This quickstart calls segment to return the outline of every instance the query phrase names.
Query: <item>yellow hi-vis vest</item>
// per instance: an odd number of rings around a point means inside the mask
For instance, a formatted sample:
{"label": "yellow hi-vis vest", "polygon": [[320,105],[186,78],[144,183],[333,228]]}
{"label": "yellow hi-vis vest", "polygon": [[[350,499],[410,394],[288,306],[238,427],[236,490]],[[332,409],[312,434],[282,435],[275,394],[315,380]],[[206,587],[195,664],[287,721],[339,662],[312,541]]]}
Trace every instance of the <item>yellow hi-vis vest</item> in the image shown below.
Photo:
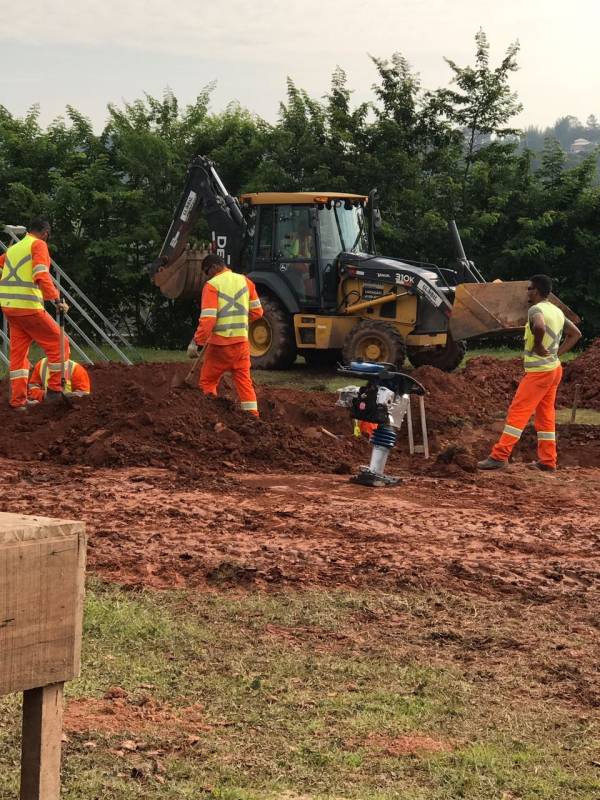
{"label": "yellow hi-vis vest", "polygon": [[[40,374],[42,387],[44,391],[47,391],[49,379],[49,372],[61,372],[61,363],[53,364],[51,369],[49,369],[48,358],[42,358],[40,366]],[[74,361],[70,360],[65,362],[65,392],[72,392],[72,377],[73,371],[76,365]]]}
{"label": "yellow hi-vis vest", "polygon": [[212,332],[224,337],[243,337],[248,338],[249,318],[249,296],[248,285],[244,276],[230,271],[225,271],[212,278],[209,282],[218,292],[217,321]]}
{"label": "yellow hi-vis vest", "polygon": [[36,239],[28,233],[23,239],[8,248],[5,257],[5,261],[0,280],[0,307],[5,308],[44,310],[44,302],[42,292],[33,279],[32,246]]}
{"label": "yellow hi-vis vest", "polygon": [[[524,366],[526,372],[539,372],[555,370],[559,365],[560,361],[557,355],[563,331],[565,318],[564,313],[555,305],[548,301],[543,301],[529,308],[528,322],[525,329]],[[548,351],[549,355],[543,358],[534,352],[534,336],[529,321],[536,313],[542,313],[546,329],[542,344]]]}

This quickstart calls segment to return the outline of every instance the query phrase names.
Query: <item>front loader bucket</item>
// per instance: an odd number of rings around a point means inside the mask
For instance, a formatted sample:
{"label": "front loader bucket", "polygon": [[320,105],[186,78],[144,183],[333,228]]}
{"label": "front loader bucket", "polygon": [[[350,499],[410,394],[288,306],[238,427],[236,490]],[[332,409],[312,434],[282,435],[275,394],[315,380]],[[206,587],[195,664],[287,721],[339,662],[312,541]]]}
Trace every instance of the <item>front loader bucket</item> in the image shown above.
{"label": "front loader bucket", "polygon": [[179,259],[169,266],[158,270],[153,277],[154,284],[159,287],[163,295],[170,299],[200,299],[203,282],[201,267],[202,261],[209,252],[196,250],[186,250]]}
{"label": "front loader bucket", "polygon": [[[508,332],[523,329],[527,322],[528,306],[526,289],[530,281],[521,281],[503,282],[499,281],[491,283],[471,283],[461,284],[456,287],[455,298],[449,324],[450,333],[455,340],[468,339],[476,336],[504,331]],[[570,320],[576,324],[580,323],[580,318],[552,293],[548,299],[560,308]]]}

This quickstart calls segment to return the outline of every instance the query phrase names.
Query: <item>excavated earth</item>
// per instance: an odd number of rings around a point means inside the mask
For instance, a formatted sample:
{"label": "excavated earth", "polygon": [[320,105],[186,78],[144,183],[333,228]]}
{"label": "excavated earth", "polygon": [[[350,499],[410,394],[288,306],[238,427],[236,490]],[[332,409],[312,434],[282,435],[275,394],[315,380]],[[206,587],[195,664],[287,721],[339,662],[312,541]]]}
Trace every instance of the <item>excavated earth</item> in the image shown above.
{"label": "excavated earth", "polygon": [[[4,405],[0,455],[3,483],[0,510],[85,520],[89,530],[89,571],[129,587],[193,587],[203,591],[377,588],[388,591],[456,592],[497,602],[514,614],[539,603],[552,607],[566,626],[580,632],[587,643],[589,665],[597,662],[600,589],[600,426],[559,425],[560,471],[551,476],[526,468],[535,453],[535,433],[528,429],[508,470],[484,475],[474,469],[502,428],[505,410],[521,375],[520,362],[477,357],[461,372],[450,376],[428,367],[413,372],[425,386],[432,459],[409,455],[405,430],[387,468],[403,480],[394,488],[374,490],[351,484],[348,477],[370,457],[367,441],[354,439],[347,411],[335,407],[335,394],[259,386],[260,421],[240,412],[230,397],[204,398],[196,389],[171,389],[172,376],[187,372],[187,364],[152,364],[95,368],[92,375],[94,395],[74,402],[34,408],[28,415],[16,415]],[[568,406],[579,383],[582,407],[600,407],[600,343],[567,367],[558,403]]]}

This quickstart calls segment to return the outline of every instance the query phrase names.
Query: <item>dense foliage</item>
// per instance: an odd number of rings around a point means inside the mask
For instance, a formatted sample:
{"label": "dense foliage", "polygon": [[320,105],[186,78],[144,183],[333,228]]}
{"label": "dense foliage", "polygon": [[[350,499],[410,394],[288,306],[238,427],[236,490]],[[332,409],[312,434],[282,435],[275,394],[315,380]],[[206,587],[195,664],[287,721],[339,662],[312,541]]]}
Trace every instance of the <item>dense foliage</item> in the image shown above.
{"label": "dense foliage", "polygon": [[[140,343],[181,343],[193,309],[169,303],[152,288],[142,268],[159,250],[191,156],[200,152],[212,158],[231,194],[252,190],[333,189],[366,193],[377,186],[384,218],[378,241],[379,252],[446,263],[454,258],[446,221],[456,218],[467,250],[487,278],[522,279],[536,272],[547,272],[556,279],[560,296],[584,316],[587,335],[600,332],[600,194],[596,174],[597,150],[576,156],[568,153],[557,128],[544,138],[531,128],[523,140],[509,122],[521,108],[508,80],[517,67],[518,45],[511,45],[498,67],[491,66],[487,36],[477,33],[474,65],[462,67],[449,60],[450,87],[427,91],[402,55],[374,60],[378,76],[372,103],[353,104],[343,69],[335,70],[328,93],[317,101],[289,80],[277,123],[272,125],[233,102],[222,114],[209,112],[211,86],[202,89],[194,104],[182,108],[169,90],[161,100],[149,96],[123,107],[109,106],[109,120],[100,135],[74,107],[43,130],[35,107],[25,118],[16,118],[0,105],[0,222],[23,223],[35,214],[47,215],[55,226],[52,239],[55,258],[85,289],[92,299]],[[591,117],[585,130],[593,135],[598,123]],[[572,117],[565,127],[579,131]]]}

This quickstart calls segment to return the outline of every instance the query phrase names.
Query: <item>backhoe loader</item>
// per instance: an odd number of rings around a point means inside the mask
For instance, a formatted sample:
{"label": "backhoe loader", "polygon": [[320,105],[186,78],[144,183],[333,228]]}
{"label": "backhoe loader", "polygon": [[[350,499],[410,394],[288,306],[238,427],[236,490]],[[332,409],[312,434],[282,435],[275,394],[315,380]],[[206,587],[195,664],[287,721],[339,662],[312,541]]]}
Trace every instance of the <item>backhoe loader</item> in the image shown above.
{"label": "backhoe loader", "polygon": [[[211,231],[211,251],[221,254],[233,270],[246,274],[255,282],[264,307],[264,317],[251,326],[249,336],[253,367],[279,370],[289,367],[300,353],[310,365],[357,361],[384,362],[401,367],[407,355],[413,366],[431,365],[450,372],[461,364],[469,337],[522,328],[527,319],[526,282],[486,283],[474,264],[466,258],[455,223],[450,223],[458,257],[455,269],[441,268],[434,264],[376,255],[375,233],[380,217],[375,189],[367,195],[332,192],[247,193],[237,199],[228,194],[211,160],[199,155],[189,166],[184,187],[161,251],[149,269],[153,281],[168,298],[200,298],[202,279],[200,265],[204,253],[188,249],[189,234],[202,213]],[[553,298],[575,321],[576,317],[557,300]]]}

